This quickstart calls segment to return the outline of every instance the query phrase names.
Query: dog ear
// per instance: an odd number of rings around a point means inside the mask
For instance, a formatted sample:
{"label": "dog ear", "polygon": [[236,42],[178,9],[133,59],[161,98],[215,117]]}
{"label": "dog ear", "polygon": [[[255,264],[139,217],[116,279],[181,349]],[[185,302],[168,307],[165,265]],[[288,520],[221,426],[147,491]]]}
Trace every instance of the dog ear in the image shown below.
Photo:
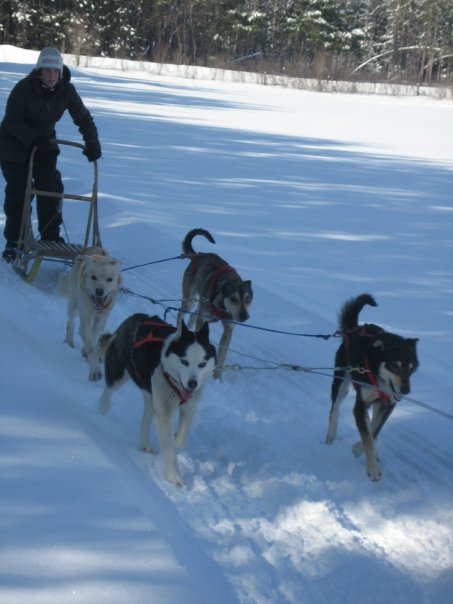
{"label": "dog ear", "polygon": [[416,345],[419,340],[418,338],[407,338],[406,341],[409,346],[414,349],[416,348]]}
{"label": "dog ear", "polygon": [[205,341],[209,341],[209,324],[206,320],[201,328],[197,333],[200,339],[204,340]]}
{"label": "dog ear", "polygon": [[250,296],[253,296],[252,284],[251,280],[247,280],[243,282],[243,284],[244,288],[249,291]]}
{"label": "dog ear", "polygon": [[379,340],[374,341],[372,345],[372,347],[380,350],[384,350],[384,344],[382,340],[378,339]]}
{"label": "dog ear", "polygon": [[185,334],[190,331],[189,330],[183,318],[181,322],[181,323],[178,329],[177,328],[177,332],[181,337],[184,333]]}

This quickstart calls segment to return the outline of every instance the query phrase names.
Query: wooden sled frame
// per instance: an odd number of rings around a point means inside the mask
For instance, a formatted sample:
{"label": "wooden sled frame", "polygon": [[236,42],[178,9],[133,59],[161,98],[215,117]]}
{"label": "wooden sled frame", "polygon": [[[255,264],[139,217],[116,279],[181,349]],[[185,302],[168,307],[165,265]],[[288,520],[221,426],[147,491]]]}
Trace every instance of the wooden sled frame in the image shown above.
{"label": "wooden sled frame", "polygon": [[[51,258],[72,261],[85,248],[91,246],[102,247],[99,228],[98,215],[98,199],[97,195],[98,179],[98,169],[97,162],[93,161],[94,174],[91,197],[66,193],[60,193],[37,190],[33,187],[33,164],[37,147],[34,147],[30,156],[28,173],[16,257],[12,264],[15,271],[25,280],[30,283],[34,280],[39,270],[43,258]],[[31,218],[31,200],[38,195],[63,199],[67,199],[90,202],[90,205],[84,243],[80,244],[64,243],[48,241],[34,240]],[[60,145],[65,145],[85,149],[85,145],[75,142],[57,139],[50,142]]]}

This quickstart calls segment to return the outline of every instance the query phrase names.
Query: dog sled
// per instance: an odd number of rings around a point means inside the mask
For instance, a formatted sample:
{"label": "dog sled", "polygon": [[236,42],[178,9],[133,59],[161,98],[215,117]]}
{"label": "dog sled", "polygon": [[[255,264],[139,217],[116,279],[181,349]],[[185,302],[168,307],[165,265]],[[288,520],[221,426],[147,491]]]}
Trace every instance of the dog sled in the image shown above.
{"label": "dog sled", "polygon": [[[98,217],[97,191],[98,183],[98,167],[96,161],[92,161],[94,172],[91,195],[78,195],[64,192],[60,193],[38,190],[34,188],[32,178],[34,158],[37,148],[36,146],[31,153],[22,213],[21,224],[16,256],[12,264],[15,271],[26,281],[30,283],[35,279],[43,259],[51,259],[71,262],[85,248],[91,246],[102,247],[99,228]],[[89,206],[84,244],[40,240],[34,238],[31,217],[32,211],[31,200],[38,195],[57,198],[88,202]],[[58,139],[51,141],[59,145],[75,147],[83,150],[85,145],[75,142]]]}

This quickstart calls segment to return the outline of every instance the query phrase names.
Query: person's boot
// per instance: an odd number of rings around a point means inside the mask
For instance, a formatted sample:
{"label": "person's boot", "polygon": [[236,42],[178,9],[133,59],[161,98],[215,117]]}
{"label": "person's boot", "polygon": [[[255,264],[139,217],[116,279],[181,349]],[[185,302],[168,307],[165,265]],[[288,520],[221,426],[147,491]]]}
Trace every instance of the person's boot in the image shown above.
{"label": "person's boot", "polygon": [[17,246],[17,242],[15,241],[7,241],[5,248],[2,254],[3,259],[7,261],[7,262],[11,262],[16,258]]}

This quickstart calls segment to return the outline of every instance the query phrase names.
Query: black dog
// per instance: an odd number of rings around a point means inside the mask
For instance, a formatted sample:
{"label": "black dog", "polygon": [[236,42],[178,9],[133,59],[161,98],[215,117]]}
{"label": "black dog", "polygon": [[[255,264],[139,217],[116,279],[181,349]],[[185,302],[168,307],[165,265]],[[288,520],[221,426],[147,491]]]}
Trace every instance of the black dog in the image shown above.
{"label": "black dog", "polygon": [[[339,329],[344,339],[335,356],[335,371],[331,391],[332,405],[326,442],[331,445],[336,437],[337,425],[341,403],[347,395],[351,380],[356,390],[354,414],[361,441],[354,445],[353,451],[356,456],[366,452],[367,474],[372,481],[380,480],[381,472],[375,450],[375,441],[384,424],[393,411],[397,401],[410,392],[410,377],[418,367],[416,348],[417,339],[406,339],[386,331],[380,327],[372,324],[357,325],[359,314],[365,305],[378,306],[373,297],[368,294],[363,294],[346,302],[339,315]],[[373,404],[373,413],[371,421],[367,409]]]}

